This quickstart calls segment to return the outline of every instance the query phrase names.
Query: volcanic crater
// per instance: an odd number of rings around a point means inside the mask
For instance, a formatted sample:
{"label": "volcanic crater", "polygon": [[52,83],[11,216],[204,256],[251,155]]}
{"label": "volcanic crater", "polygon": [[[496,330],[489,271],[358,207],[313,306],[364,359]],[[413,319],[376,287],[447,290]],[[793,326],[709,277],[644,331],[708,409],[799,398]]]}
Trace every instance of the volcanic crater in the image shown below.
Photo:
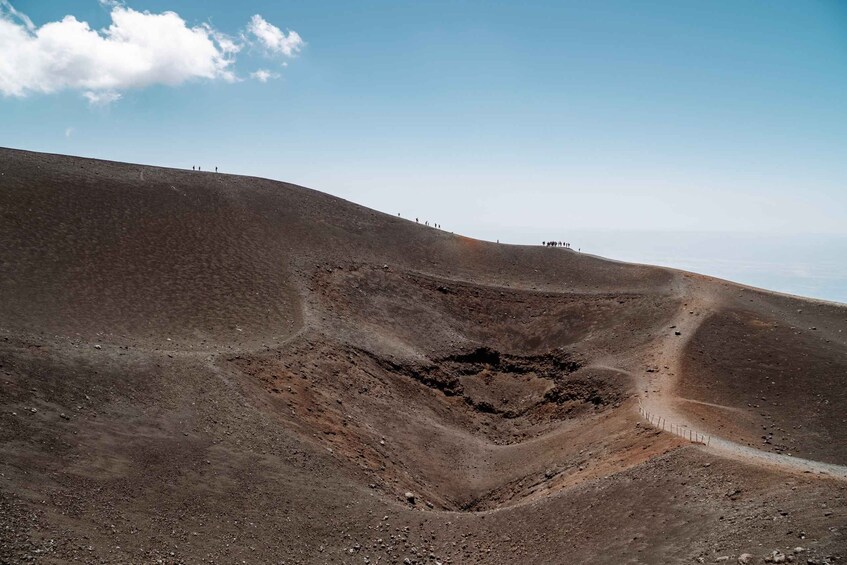
{"label": "volcanic crater", "polygon": [[[847,394],[847,309],[842,305],[785,296],[672,269],[622,263],[566,249],[484,242],[381,213],[304,187],[262,179],[0,149],[0,562],[146,562],[677,563],[714,560],[803,546],[803,557],[823,564],[847,557]],[[709,436],[709,445],[688,440]]]}

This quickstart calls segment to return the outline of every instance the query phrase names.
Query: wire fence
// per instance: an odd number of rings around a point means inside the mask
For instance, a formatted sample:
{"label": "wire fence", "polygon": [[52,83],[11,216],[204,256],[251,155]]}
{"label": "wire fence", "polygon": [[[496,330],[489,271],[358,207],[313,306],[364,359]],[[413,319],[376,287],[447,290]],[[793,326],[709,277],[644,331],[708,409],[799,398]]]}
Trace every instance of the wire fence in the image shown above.
{"label": "wire fence", "polygon": [[711,441],[710,435],[700,433],[685,425],[669,422],[663,417],[649,412],[639,403],[639,412],[642,417],[655,427],[683,438],[693,443],[709,446]]}

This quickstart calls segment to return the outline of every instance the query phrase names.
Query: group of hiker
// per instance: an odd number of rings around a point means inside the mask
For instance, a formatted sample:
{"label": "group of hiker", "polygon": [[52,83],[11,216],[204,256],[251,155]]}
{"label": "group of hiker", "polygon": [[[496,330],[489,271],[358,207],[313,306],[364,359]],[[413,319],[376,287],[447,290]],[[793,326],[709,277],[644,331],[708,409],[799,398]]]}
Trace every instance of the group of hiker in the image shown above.
{"label": "group of hiker", "polygon": [[[433,227],[438,229],[442,229],[441,225],[437,223],[432,223],[431,225],[429,221],[423,221],[424,225],[427,226]],[[419,219],[416,216],[415,221],[417,223],[421,223]],[[397,216],[401,218],[401,215],[398,211]]]}
{"label": "group of hiker", "polygon": [[[561,247],[567,249],[571,249],[571,245],[569,242],[557,241],[542,241],[542,246],[553,247]],[[433,227],[437,229],[442,229],[441,225],[437,223],[431,223],[428,221],[421,222],[417,216],[414,221],[419,224],[422,223],[426,226]],[[397,216],[402,217],[398,211]],[[499,238],[497,241],[498,245],[500,243]]]}
{"label": "group of hiker", "polygon": [[[433,223],[432,226],[438,229],[441,229],[441,225],[436,223]],[[423,222],[425,226],[430,226],[430,223],[427,221],[425,221]],[[418,218],[415,219],[416,223],[420,223]]]}
{"label": "group of hiker", "polygon": [[[193,164],[192,169],[194,171],[202,171],[201,167],[200,166],[196,166],[196,168]],[[214,172],[218,173],[218,167],[216,166],[214,170]]]}

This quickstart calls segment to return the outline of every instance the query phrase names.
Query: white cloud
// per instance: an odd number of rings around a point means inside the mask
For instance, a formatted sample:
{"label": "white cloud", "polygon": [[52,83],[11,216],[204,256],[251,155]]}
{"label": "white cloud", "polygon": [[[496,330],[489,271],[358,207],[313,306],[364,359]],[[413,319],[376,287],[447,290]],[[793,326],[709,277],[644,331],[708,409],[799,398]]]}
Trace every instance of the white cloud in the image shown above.
{"label": "white cloud", "polygon": [[257,14],[252,17],[248,27],[248,32],[252,33],[269,52],[291,57],[299,53],[305,43],[296,31],[291,30],[287,34],[277,27],[269,23],[260,15]]}
{"label": "white cloud", "polygon": [[280,75],[272,72],[266,69],[260,69],[250,74],[251,77],[264,83],[271,79],[279,78]]}
{"label": "white cloud", "polygon": [[97,105],[108,105],[119,100],[122,96],[120,93],[110,90],[104,91],[87,91],[82,94],[92,106]]}
{"label": "white cloud", "polygon": [[20,20],[25,27],[30,31],[35,31],[35,26],[29,17],[22,13],[18,11],[12,6],[8,0],[0,0],[0,7],[4,10],[11,16],[16,19]]}
{"label": "white cloud", "polygon": [[72,127],[68,127],[65,131],[65,137],[68,138],[72,135],[74,130],[73,129]]}
{"label": "white cloud", "polygon": [[[115,0],[99,0],[111,12],[111,26],[98,30],[91,29],[87,23],[69,15],[60,20],[37,27],[6,0],[0,0],[0,91],[3,95],[22,97],[35,93],[51,93],[66,90],[80,91],[90,104],[108,104],[120,99],[122,91],[158,84],[173,86],[195,79],[238,81],[234,66],[236,54],[242,50],[242,43],[205,24],[190,27],[176,12],[153,13],[136,11]],[[254,16],[249,26],[269,51],[290,55],[299,51],[302,41],[295,31],[285,34],[259,16]],[[270,70],[254,77],[263,82],[275,76]]]}

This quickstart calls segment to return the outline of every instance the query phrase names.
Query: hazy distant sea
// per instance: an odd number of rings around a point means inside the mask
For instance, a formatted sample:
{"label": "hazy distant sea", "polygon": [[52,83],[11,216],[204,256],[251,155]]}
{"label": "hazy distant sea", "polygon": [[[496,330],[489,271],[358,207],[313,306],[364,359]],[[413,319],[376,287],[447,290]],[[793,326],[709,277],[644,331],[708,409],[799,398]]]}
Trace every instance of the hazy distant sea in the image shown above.
{"label": "hazy distant sea", "polygon": [[667,266],[710,275],[758,287],[797,295],[847,303],[847,235],[769,235],[734,233],[626,232],[587,231],[570,233],[573,248],[581,247],[585,252],[619,260]]}

